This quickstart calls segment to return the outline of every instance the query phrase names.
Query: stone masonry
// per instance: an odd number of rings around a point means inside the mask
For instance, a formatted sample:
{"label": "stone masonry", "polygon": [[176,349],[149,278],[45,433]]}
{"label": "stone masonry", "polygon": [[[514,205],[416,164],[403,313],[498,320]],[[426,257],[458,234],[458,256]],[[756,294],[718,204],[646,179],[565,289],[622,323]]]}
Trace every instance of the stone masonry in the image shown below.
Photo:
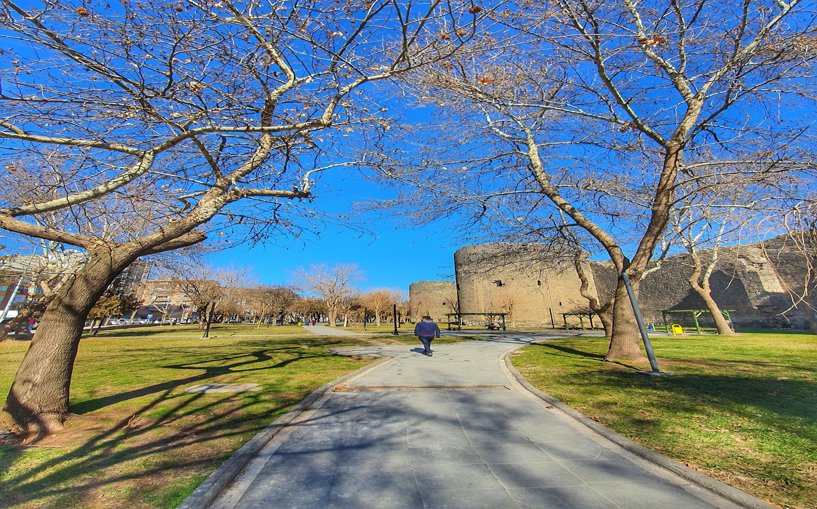
{"label": "stone masonry", "polygon": [[[424,281],[410,285],[410,298],[412,313],[430,314],[436,320],[445,322],[445,314],[453,312],[456,306],[451,303],[455,294],[462,313],[509,312],[509,327],[532,326],[560,327],[564,322],[562,314],[589,312],[588,300],[579,293],[580,282],[572,262],[548,252],[545,246],[501,244],[496,243],[463,247],[454,254],[456,281]],[[808,328],[808,307],[796,300],[807,283],[807,265],[801,251],[793,248],[787,237],[782,236],[765,242],[721,249],[718,255],[718,263],[712,277],[713,297],[723,309],[729,310],[736,327],[753,327]],[[683,254],[667,258],[641,282],[639,300],[646,321],[661,326],[661,310],[705,309],[704,303],[691,288],[688,279],[692,269],[690,256]],[[611,297],[616,281],[616,274],[611,263],[593,262],[584,266],[590,282],[588,290],[603,300]],[[677,313],[670,316],[671,321],[690,326],[692,318],[688,315]],[[699,319],[704,326],[713,323],[705,312]],[[578,316],[567,316],[567,322],[574,326],[579,324]],[[465,322],[486,322],[487,318],[474,316]]]}

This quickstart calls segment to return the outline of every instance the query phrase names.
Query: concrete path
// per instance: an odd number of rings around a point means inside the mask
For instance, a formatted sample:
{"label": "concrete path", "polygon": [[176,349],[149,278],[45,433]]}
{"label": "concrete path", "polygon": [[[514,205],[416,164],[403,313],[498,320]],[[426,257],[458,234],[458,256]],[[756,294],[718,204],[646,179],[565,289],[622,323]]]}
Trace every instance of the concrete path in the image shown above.
{"label": "concrete path", "polygon": [[[437,346],[431,358],[422,355],[420,346],[365,347],[352,353],[379,353],[393,358],[342,383],[315,402],[260,450],[226,489],[220,492],[211,508],[461,508],[465,509],[494,508],[729,508],[765,505],[747,495],[738,505],[637,456],[602,437],[557,408],[530,394],[509,374],[500,361],[502,355],[531,340],[531,336],[509,335],[472,342]],[[200,489],[185,502],[189,508],[204,499]]]}

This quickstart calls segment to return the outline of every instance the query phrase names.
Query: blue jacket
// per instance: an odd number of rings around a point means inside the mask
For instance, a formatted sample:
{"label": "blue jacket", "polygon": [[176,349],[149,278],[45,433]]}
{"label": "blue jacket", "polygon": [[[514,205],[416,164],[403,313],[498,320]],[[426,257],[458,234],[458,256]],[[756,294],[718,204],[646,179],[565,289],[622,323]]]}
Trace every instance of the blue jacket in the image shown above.
{"label": "blue jacket", "polygon": [[440,330],[437,324],[432,321],[428,320],[422,320],[416,324],[414,331],[414,335],[419,336],[433,337],[440,338]]}

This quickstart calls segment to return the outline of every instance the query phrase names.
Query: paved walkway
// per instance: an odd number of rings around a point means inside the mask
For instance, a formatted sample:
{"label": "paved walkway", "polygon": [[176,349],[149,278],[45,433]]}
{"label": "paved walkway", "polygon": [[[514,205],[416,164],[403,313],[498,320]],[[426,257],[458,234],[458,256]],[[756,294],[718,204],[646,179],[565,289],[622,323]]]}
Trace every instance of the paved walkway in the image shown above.
{"label": "paved walkway", "polygon": [[[392,359],[345,381],[323,396],[260,450],[226,489],[220,492],[211,508],[468,508],[679,508],[744,507],[747,503],[735,504],[630,453],[523,389],[501,364],[500,356],[531,340],[530,336],[509,335],[472,342],[437,346],[431,359],[421,354],[419,345],[363,348],[354,353],[379,353]],[[187,507],[202,507],[203,487],[186,500]],[[748,505],[764,506],[747,496]]]}

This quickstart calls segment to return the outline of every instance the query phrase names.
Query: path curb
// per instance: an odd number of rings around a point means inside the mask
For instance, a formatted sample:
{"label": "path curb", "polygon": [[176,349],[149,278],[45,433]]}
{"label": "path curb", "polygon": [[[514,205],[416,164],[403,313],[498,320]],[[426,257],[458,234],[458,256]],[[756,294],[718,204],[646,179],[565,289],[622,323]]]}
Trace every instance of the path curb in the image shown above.
{"label": "path curb", "polygon": [[513,353],[526,345],[521,345],[502,354],[500,360],[514,377],[519,384],[532,394],[546,402],[603,437],[630,452],[693,483],[706,490],[748,509],[774,509],[774,506],[738,489],[695,470],[639,444],[608,428],[531,385],[519,371],[512,364],[510,359]]}
{"label": "path curb", "polygon": [[199,509],[209,507],[221,493],[242,471],[255,456],[293,421],[300,415],[308,410],[325,395],[330,392],[338,385],[378,367],[383,364],[392,360],[391,358],[381,358],[366,366],[332,381],[315,390],[300,401],[291,409],[271,423],[236,451],[212,473],[186,498],[178,505],[176,509]]}

